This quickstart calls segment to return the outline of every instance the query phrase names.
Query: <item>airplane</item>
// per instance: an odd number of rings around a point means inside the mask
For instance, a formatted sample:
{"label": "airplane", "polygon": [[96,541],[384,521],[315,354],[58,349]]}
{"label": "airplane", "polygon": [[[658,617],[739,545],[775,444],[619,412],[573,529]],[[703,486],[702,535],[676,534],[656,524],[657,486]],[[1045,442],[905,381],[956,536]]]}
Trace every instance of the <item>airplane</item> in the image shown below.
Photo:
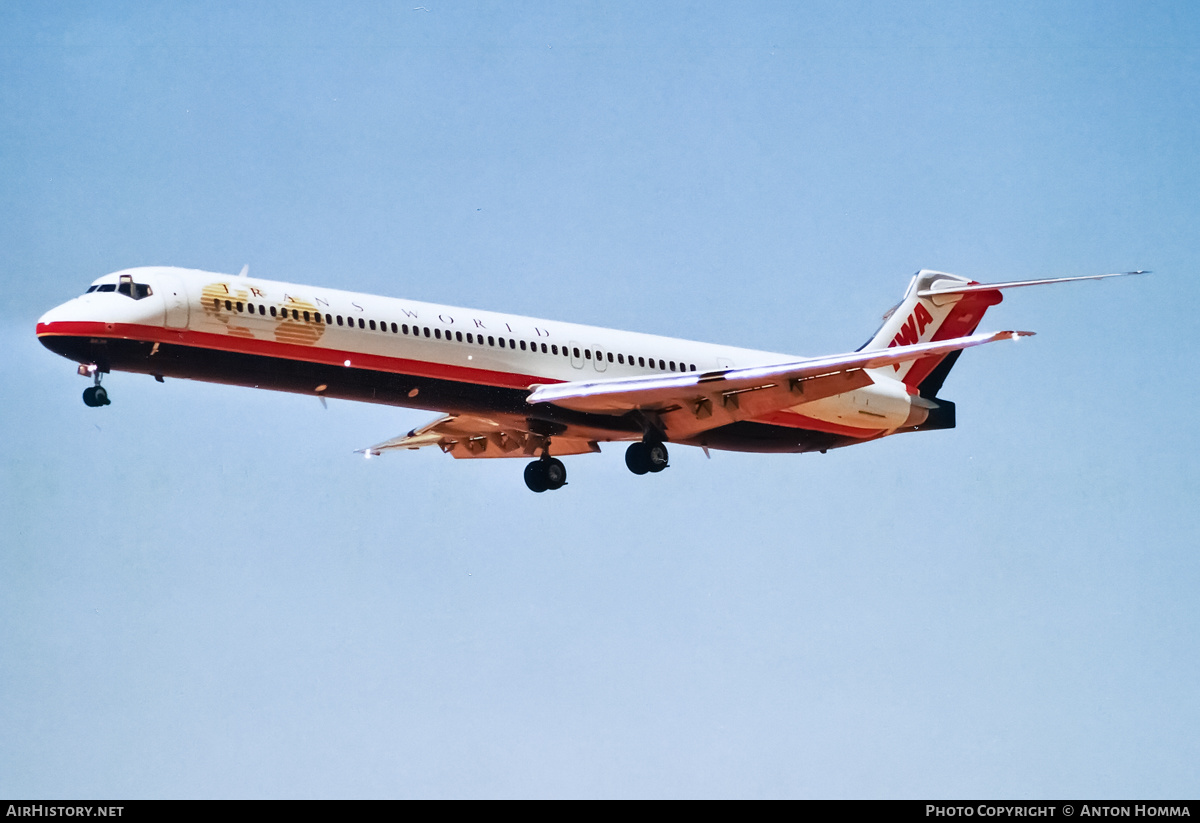
{"label": "airplane", "polygon": [[48,349],[79,364],[77,373],[93,379],[82,398],[92,408],[111,404],[101,376],[120,371],[276,390],[316,396],[436,410],[443,416],[404,435],[359,450],[369,458],[391,451],[435,446],[456,458],[525,457],[524,483],[534,492],[560,489],[568,476],[560,457],[600,451],[600,443],[628,442],[624,461],[635,475],[655,474],[668,467],[667,443],[746,452],[823,452],[900,433],[954,428],[955,404],[937,395],[964,348],[1032,335],[1026,331],[975,332],[987,309],[1001,302],[1003,289],[1146,273],[1142,271],[985,284],[940,271],[922,270],[914,274],[901,301],[885,314],[877,332],[855,352],[812,358],[254,278],[244,269],[237,275],[163,266],[129,268],[99,277],[85,293],[45,313],[36,324],[38,338]]}

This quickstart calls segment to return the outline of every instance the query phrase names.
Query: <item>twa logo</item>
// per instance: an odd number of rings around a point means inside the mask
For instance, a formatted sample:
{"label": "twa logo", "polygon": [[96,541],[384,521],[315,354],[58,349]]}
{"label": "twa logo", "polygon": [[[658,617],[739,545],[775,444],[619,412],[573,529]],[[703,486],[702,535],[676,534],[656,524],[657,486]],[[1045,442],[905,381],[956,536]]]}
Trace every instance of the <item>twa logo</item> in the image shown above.
{"label": "twa logo", "polygon": [[892,347],[915,344],[919,341],[921,335],[929,324],[933,322],[933,318],[925,307],[918,302],[914,310],[908,317],[888,346]]}

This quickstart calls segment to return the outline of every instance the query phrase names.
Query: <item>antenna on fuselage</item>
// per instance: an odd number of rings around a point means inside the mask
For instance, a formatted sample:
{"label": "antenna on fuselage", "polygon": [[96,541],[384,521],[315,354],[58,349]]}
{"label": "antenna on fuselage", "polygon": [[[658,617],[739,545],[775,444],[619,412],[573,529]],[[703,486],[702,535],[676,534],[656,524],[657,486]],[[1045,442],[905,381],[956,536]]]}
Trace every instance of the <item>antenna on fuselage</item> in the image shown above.
{"label": "antenna on fuselage", "polygon": [[249,265],[247,262],[242,268],[238,276],[240,278],[247,278],[249,271]]}

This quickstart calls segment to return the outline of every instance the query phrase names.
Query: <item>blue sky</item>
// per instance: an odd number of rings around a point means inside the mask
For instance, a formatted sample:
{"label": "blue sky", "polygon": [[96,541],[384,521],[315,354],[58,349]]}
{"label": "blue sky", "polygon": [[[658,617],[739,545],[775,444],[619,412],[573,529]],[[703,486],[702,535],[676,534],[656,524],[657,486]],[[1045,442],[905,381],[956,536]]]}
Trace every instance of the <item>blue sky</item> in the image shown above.
{"label": "blue sky", "polygon": [[[1196,228],[1200,211],[1200,21],[1192,3],[450,4],[423,4],[3,4],[0,8],[0,335],[6,348],[0,568],[0,795],[40,797],[651,796],[822,797],[1195,797],[1199,745],[1195,382]],[[619,449],[567,459],[571,484],[556,494],[529,494],[518,461],[461,461],[419,452],[364,462],[352,452],[432,419],[434,414],[120,374],[106,380],[113,406],[86,409],[74,367],[36,343],[35,318],[109,270],[157,263],[235,272],[245,263],[264,277],[813,355],[857,348],[920,267],[989,281],[1153,268],[1153,276],[1011,292],[982,327],[1035,329],[1035,339],[967,351],[941,393],[958,404],[959,427],[810,456],[757,456],[672,449],[672,468],[651,478],[628,474]]]}

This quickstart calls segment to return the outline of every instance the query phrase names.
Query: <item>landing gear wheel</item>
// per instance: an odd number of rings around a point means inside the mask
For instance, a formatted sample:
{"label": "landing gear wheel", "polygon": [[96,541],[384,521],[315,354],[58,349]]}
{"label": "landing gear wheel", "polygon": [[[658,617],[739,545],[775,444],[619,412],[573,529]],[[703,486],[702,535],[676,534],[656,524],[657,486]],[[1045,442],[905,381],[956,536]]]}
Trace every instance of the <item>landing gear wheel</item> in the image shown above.
{"label": "landing gear wheel", "polygon": [[630,471],[637,475],[643,475],[650,471],[650,467],[648,451],[645,444],[641,442],[631,443],[626,452],[625,459],[626,464]]}
{"label": "landing gear wheel", "polygon": [[668,453],[665,445],[657,440],[632,443],[627,449],[625,458],[627,466],[632,473],[639,475],[660,472],[668,466]]}
{"label": "landing gear wheel", "polygon": [[645,444],[648,462],[648,468],[651,473],[656,473],[660,472],[668,466],[668,453],[664,444],[660,442],[653,442]]}
{"label": "landing gear wheel", "polygon": [[541,461],[546,464],[542,468],[542,473],[546,478],[546,487],[552,491],[556,489],[560,489],[567,484],[567,467],[563,465],[561,460],[553,457],[549,457]]}
{"label": "landing gear wheel", "polygon": [[562,462],[554,458],[545,457],[527,464],[524,473],[524,477],[527,487],[534,492],[539,493],[549,490],[557,490],[566,484],[566,469]]}
{"label": "landing gear wheel", "polygon": [[84,390],[83,395],[83,399],[86,405],[90,407],[100,407],[108,405],[112,402],[108,399],[106,390],[101,385],[95,385]]}
{"label": "landing gear wheel", "polygon": [[540,460],[536,460],[526,465],[524,472],[524,479],[527,486],[530,490],[537,493],[541,493],[550,488],[548,474],[544,462]]}

